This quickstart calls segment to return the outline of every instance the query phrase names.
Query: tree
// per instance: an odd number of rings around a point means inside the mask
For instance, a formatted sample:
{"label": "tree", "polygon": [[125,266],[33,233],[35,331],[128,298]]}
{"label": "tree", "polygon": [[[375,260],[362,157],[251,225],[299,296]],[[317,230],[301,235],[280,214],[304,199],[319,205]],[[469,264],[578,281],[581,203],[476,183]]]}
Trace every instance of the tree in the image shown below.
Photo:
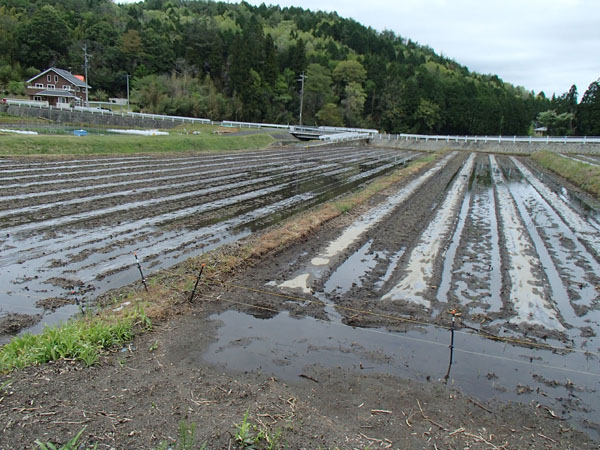
{"label": "tree", "polygon": [[336,82],[343,87],[352,82],[359,83],[363,83],[366,78],[366,71],[360,62],[352,60],[345,60],[347,61],[342,61],[337,64],[333,72],[333,77]]}
{"label": "tree", "polygon": [[336,101],[332,88],[333,80],[329,69],[318,64],[313,63],[307,67],[306,76],[304,100],[304,112],[308,121],[316,116],[316,113],[327,103],[333,103]]}
{"label": "tree", "polygon": [[30,20],[25,21],[20,24],[18,32],[19,46],[19,55],[20,59],[25,65],[45,68],[54,65],[58,65],[64,58],[71,42],[71,31],[63,14],[52,6],[46,5],[34,12]]}
{"label": "tree", "polygon": [[366,94],[361,85],[357,82],[350,82],[345,89],[345,97],[341,104],[344,106],[344,115],[347,125],[352,126],[361,126],[361,116],[366,98]]}
{"label": "tree", "polygon": [[581,102],[578,106],[577,113],[577,125],[579,134],[586,135],[600,136],[600,79],[591,83],[582,98]]}
{"label": "tree", "polygon": [[426,99],[421,99],[418,107],[414,114],[414,119],[416,126],[416,132],[426,134],[432,132],[435,128],[439,128],[441,116],[440,115],[440,106]]}
{"label": "tree", "polygon": [[317,112],[316,117],[318,119],[319,125],[328,126],[338,126],[340,127],[344,125],[343,117],[339,107],[333,103],[327,103]]}

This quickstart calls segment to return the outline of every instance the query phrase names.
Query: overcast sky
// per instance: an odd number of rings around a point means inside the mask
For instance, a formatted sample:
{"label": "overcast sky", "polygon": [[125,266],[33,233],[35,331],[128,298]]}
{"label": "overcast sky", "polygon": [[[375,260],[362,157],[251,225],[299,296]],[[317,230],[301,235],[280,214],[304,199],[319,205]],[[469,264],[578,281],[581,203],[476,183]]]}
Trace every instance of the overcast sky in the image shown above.
{"label": "overcast sky", "polygon": [[[313,10],[336,11],[340,16],[349,18],[380,31],[388,29],[401,36],[431,47],[438,53],[455,60],[474,72],[496,74],[503,80],[536,92],[544,91],[547,96],[567,92],[574,83],[577,87],[580,100],[591,82],[600,78],[600,0],[271,0],[265,0],[266,5],[295,6]],[[249,4],[260,5],[264,0],[247,0]]]}

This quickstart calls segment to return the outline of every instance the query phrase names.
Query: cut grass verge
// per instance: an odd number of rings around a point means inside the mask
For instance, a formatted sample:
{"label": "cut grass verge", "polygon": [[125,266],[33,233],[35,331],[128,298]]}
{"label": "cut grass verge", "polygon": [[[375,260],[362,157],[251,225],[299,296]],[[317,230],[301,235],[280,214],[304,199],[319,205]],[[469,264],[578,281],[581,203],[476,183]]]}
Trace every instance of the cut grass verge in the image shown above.
{"label": "cut grass verge", "polygon": [[175,134],[167,136],[138,136],[116,135],[90,135],[83,137],[77,137],[70,135],[37,135],[33,136],[17,135],[0,135],[0,155],[69,155],[92,154],[124,154],[158,152],[214,151],[264,148],[275,141],[268,133],[234,136],[207,134],[203,133],[198,135],[183,135]]}
{"label": "cut grass verge", "polygon": [[[417,172],[430,162],[439,158],[444,153],[436,153],[412,162],[405,167],[370,182],[366,187],[342,196],[332,201],[290,218],[266,232],[237,243],[222,247],[199,257],[190,258],[169,270],[162,270],[148,277],[148,292],[142,289],[134,290],[129,286],[129,292],[109,301],[110,308],[102,309],[95,318],[74,319],[57,327],[48,328],[40,335],[25,335],[15,338],[8,344],[0,349],[0,372],[7,372],[14,369],[62,358],[71,358],[79,360],[89,366],[98,360],[99,351],[120,345],[131,339],[136,331],[146,329],[154,322],[161,321],[187,308],[190,291],[194,284],[201,264],[205,264],[201,285],[218,283],[240,270],[257,264],[266,254],[280,250],[306,238],[327,222],[366,202],[377,194],[391,187]],[[122,305],[117,314],[112,308],[118,304]],[[199,294],[195,301],[201,301]]]}
{"label": "cut grass verge", "polygon": [[561,176],[594,196],[600,200],[600,167],[594,166],[563,157],[553,152],[543,151],[532,154],[531,158],[543,167]]}

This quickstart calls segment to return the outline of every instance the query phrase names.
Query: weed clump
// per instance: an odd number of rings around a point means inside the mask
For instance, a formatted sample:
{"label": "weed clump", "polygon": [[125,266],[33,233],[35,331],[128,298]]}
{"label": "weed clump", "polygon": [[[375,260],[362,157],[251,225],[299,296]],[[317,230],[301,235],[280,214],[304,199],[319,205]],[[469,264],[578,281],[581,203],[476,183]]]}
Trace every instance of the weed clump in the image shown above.
{"label": "weed clump", "polygon": [[12,370],[28,366],[41,364],[62,359],[72,359],[82,362],[85,366],[90,366],[96,363],[99,357],[99,351],[120,345],[132,339],[135,325],[149,327],[149,320],[142,310],[138,309],[127,316],[119,318],[107,318],[99,317],[74,320],[55,326],[45,328],[40,335],[27,334],[17,337],[0,349],[0,372],[8,372]]}

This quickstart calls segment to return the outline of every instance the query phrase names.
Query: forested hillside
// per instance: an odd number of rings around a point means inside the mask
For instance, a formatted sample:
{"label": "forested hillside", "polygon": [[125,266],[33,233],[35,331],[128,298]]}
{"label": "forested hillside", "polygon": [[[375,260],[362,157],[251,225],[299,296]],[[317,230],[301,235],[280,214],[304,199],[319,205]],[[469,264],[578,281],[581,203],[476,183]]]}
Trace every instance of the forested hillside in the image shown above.
{"label": "forested hillside", "polygon": [[89,82],[93,87],[92,97],[101,100],[114,96],[126,96],[126,75],[131,75],[131,99],[140,111],[257,122],[298,123],[300,107],[300,75],[305,73],[303,124],[371,127],[390,132],[497,135],[528,134],[534,124],[547,126],[552,134],[600,134],[600,86],[598,82],[591,84],[578,106],[576,87],[558,97],[549,98],[506,83],[494,75],[477,74],[453,60],[435,54],[433,50],[389,31],[379,32],[333,13],[313,12],[303,9],[231,4],[201,0],[153,0],[127,5],[117,5],[108,0],[0,0],[0,87],[6,95],[24,95],[24,80],[50,66],[68,69],[75,73],[82,73],[84,44],[90,55]]}

